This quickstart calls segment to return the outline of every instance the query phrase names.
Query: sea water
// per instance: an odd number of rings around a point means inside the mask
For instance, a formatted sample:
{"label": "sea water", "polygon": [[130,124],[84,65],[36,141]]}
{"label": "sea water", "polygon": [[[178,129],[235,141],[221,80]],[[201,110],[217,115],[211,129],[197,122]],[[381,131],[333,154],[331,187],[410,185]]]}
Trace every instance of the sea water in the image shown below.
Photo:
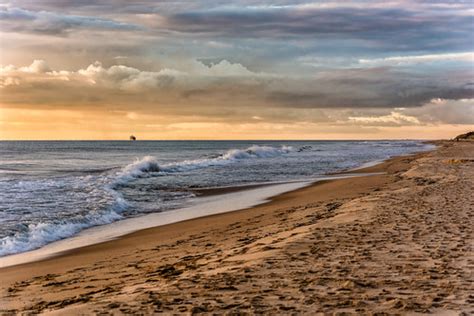
{"label": "sea water", "polygon": [[55,241],[73,236],[90,227],[108,224],[122,220],[184,208],[192,204],[201,189],[297,181],[310,181],[325,174],[354,168],[371,162],[430,149],[433,147],[418,141],[135,141],[2,141],[0,145],[0,257],[36,249]]}

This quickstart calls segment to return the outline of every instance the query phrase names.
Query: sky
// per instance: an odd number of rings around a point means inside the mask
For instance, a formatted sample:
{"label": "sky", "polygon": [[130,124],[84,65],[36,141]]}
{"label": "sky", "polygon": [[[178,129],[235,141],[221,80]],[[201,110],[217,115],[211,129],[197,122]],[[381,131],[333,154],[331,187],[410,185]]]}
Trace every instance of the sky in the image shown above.
{"label": "sky", "polygon": [[140,0],[0,0],[0,140],[69,139],[127,139],[132,133],[139,139],[418,139],[450,138],[474,128],[474,5],[473,1],[342,1],[166,0],[162,1]]}

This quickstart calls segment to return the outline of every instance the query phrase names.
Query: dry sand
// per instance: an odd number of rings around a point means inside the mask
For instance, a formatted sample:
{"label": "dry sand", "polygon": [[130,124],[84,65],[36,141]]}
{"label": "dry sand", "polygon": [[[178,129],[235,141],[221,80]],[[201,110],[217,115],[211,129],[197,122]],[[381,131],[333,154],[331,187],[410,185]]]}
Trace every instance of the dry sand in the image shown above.
{"label": "dry sand", "polygon": [[379,165],[359,171],[381,171],[385,174],[324,182],[276,197],[269,203],[253,208],[140,231],[116,240],[75,250],[56,258],[0,270],[0,310],[5,314],[18,312],[72,314],[108,313],[119,314],[181,313],[254,314],[307,314],[349,312],[360,314],[384,313],[395,314],[420,313],[465,314],[474,313],[474,257],[473,253],[474,201],[474,142],[440,142],[438,150],[414,156],[396,158]]}

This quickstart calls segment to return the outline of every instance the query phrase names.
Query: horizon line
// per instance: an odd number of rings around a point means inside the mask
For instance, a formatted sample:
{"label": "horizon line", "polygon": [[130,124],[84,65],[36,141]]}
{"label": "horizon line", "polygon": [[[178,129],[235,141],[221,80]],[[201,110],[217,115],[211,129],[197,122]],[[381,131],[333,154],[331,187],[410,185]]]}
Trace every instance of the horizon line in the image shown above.
{"label": "horizon line", "polygon": [[135,140],[121,139],[0,139],[0,142],[18,142],[23,141],[27,142],[42,141],[56,142],[65,141],[76,141],[80,142],[93,141],[108,141],[131,142],[147,142],[156,141],[167,142],[178,141],[182,142],[187,141],[223,141],[221,142],[230,141],[398,141],[405,140],[428,141],[446,140],[450,140],[453,138],[376,138],[372,139],[356,138],[342,139],[344,138],[338,138],[336,139],[139,139]]}

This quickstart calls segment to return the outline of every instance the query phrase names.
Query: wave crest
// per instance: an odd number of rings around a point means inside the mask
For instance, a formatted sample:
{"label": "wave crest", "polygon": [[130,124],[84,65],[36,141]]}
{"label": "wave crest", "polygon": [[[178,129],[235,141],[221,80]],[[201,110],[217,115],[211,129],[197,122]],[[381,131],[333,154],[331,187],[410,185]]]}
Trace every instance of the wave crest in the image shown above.
{"label": "wave crest", "polygon": [[50,223],[39,222],[34,224],[24,225],[21,230],[14,234],[0,239],[0,257],[32,250],[38,248],[55,241],[73,236],[85,229],[91,227],[111,223],[124,218],[120,214],[128,205],[126,201],[118,195],[114,204],[107,211],[100,213],[93,213],[71,219],[65,219]]}
{"label": "wave crest", "polygon": [[280,156],[294,151],[293,147],[289,146],[275,147],[254,145],[245,149],[232,149],[223,154],[213,158],[191,160],[187,160],[179,162],[166,164],[159,164],[156,158],[152,156],[146,156],[124,167],[117,175],[112,187],[119,185],[124,185],[137,178],[143,177],[150,173],[165,173],[184,172],[214,166],[221,166],[237,162],[240,160],[256,158],[271,158]]}
{"label": "wave crest", "polygon": [[283,146],[279,148],[276,148],[268,146],[259,146],[255,145],[243,150],[237,149],[230,150],[220,157],[214,159],[234,160],[254,158],[270,158],[280,156],[283,154],[286,154],[294,150],[291,146]]}

